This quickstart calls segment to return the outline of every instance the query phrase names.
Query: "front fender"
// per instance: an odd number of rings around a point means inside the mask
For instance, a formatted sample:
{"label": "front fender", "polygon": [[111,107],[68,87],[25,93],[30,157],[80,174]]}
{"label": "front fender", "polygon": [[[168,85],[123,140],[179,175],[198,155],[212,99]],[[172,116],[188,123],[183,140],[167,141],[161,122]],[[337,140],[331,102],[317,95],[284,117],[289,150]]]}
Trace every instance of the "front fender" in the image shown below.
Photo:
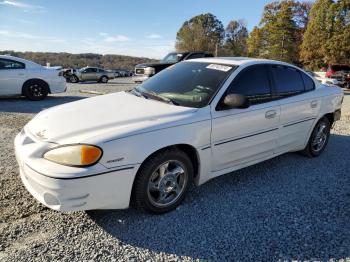
{"label": "front fender", "polygon": [[155,152],[163,148],[178,144],[185,144],[190,145],[196,149],[198,154],[200,165],[199,171],[200,177],[197,183],[201,184],[203,179],[202,174],[207,174],[210,169],[211,162],[210,159],[211,149],[207,146],[210,146],[211,124],[211,119],[207,119],[192,123],[180,125],[134,135],[131,136],[104,142],[101,145],[104,151],[103,156],[99,162],[107,168],[113,168],[128,165],[139,165],[143,163],[146,158]]}

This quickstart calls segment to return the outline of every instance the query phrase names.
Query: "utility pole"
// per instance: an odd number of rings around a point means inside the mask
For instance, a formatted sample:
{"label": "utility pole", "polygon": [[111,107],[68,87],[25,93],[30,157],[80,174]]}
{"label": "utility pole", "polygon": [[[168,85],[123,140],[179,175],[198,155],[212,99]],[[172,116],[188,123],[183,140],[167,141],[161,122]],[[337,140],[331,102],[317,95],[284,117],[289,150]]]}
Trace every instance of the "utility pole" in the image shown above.
{"label": "utility pole", "polygon": [[218,42],[216,42],[215,49],[215,55],[217,58],[218,54]]}

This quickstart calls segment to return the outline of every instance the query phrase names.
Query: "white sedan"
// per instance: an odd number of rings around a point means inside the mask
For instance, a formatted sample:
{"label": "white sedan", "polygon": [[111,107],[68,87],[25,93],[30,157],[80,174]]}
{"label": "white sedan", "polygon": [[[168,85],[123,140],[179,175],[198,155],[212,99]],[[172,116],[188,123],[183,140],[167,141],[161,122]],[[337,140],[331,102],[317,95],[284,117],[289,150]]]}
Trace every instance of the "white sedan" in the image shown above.
{"label": "white sedan", "polygon": [[50,93],[58,93],[66,91],[66,82],[60,71],[53,69],[46,68],[31,61],[11,56],[4,55],[0,55],[0,96],[19,95],[25,96],[31,100],[42,100]]}
{"label": "white sedan", "polygon": [[316,81],[302,70],[292,65],[276,61],[240,58],[204,58],[179,63],[164,70],[133,90],[95,97],[51,108],[40,113],[24,127],[15,140],[16,155],[20,168],[20,176],[28,191],[43,204],[55,210],[70,211],[97,209],[126,209],[132,203],[141,210],[156,213],[164,213],[177,207],[183,199],[191,183],[199,185],[213,178],[277,156],[287,152],[300,151],[310,157],[319,156],[325,148],[330,137],[330,130],[334,122],[339,119],[343,95],[341,88],[331,88]]}

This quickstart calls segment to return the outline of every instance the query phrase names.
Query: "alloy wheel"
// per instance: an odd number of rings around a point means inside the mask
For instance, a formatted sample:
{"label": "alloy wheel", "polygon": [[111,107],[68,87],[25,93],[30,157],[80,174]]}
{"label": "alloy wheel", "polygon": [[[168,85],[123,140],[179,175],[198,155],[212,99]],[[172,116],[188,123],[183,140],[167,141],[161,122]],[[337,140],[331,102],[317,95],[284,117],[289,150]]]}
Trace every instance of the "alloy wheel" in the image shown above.
{"label": "alloy wheel", "polygon": [[147,194],[150,201],[154,206],[161,207],[166,207],[171,205],[178,200],[183,193],[185,188],[188,182],[188,175],[184,166],[182,163],[176,160],[170,160],[158,166],[155,170],[150,177],[148,184]]}
{"label": "alloy wheel", "polygon": [[313,139],[311,146],[314,151],[317,152],[321,151],[325,145],[328,137],[328,132],[327,127],[325,123],[321,122],[317,128],[317,130]]}

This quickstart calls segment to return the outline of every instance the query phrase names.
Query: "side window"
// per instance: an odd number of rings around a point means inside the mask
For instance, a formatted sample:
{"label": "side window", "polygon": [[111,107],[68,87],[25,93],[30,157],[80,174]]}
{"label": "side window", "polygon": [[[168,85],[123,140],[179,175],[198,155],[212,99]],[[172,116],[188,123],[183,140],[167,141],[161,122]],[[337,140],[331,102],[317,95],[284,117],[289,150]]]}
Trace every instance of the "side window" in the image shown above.
{"label": "side window", "polygon": [[187,60],[192,59],[199,58],[203,58],[204,56],[204,54],[202,53],[193,53],[195,54],[191,54],[187,59]]}
{"label": "side window", "polygon": [[88,68],[84,70],[84,73],[92,73],[97,72],[97,69],[95,68]]}
{"label": "side window", "polygon": [[230,85],[227,90],[227,94],[239,94],[247,96],[249,99],[251,104],[257,104],[266,102],[271,101],[271,90],[267,66],[263,65],[254,65],[256,66],[251,66],[239,73],[235,78]]}
{"label": "side window", "polygon": [[313,80],[308,76],[304,73],[301,72],[300,74],[302,75],[303,80],[305,88],[305,91],[310,91],[314,89],[315,89],[315,85]]}
{"label": "side window", "polygon": [[25,64],[20,62],[15,61],[7,59],[0,59],[0,70],[18,69],[25,69]]}
{"label": "side window", "polygon": [[282,96],[286,96],[298,94],[304,92],[304,83],[300,72],[296,69],[290,67],[277,65],[273,65],[271,69],[272,73],[275,83],[277,94]]}

